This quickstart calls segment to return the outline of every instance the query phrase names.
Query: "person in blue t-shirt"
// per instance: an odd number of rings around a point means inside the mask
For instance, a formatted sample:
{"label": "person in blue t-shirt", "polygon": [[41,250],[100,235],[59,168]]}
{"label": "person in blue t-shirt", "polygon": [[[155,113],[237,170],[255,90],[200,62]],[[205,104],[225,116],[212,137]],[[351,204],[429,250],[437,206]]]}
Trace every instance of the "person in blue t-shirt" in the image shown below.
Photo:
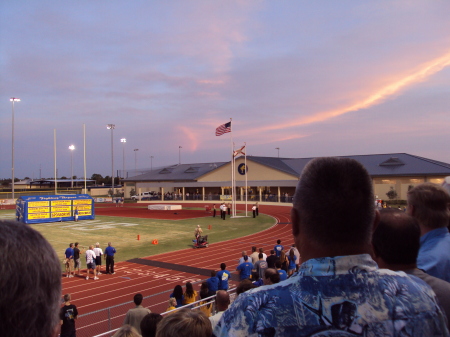
{"label": "person in blue t-shirt", "polygon": [[279,261],[277,261],[276,264],[277,271],[280,276],[280,282],[286,280],[287,278],[287,272],[286,274],[285,270],[281,269],[281,262]]}
{"label": "person in blue t-shirt", "polygon": [[450,283],[450,235],[448,227],[450,223],[449,209],[450,201],[450,195],[443,187],[430,183],[423,183],[416,186],[407,193],[407,213],[418,220],[421,232],[420,243],[420,248],[417,259],[417,266],[428,274]]}
{"label": "person in blue t-shirt", "polygon": [[237,268],[236,270],[239,271],[240,275],[240,279],[242,282],[242,280],[250,278],[251,273],[253,268],[253,264],[249,262],[248,261],[248,257],[246,254],[244,257],[244,263],[240,264]]}
{"label": "person in blue t-shirt", "polygon": [[219,284],[219,280],[216,276],[216,271],[212,270],[211,273],[211,277],[206,280],[209,290],[210,294],[214,294],[217,292]]}
{"label": "person in blue t-shirt", "polygon": [[106,273],[109,274],[115,274],[114,269],[114,256],[116,252],[116,250],[113,246],[112,248],[111,242],[108,242],[108,246],[105,250],[105,254],[106,266]]}
{"label": "person in blue t-shirt", "polygon": [[73,251],[74,244],[72,243],[71,242],[69,246],[65,251],[65,265],[66,277],[74,277],[72,274],[74,263],[74,249]]}
{"label": "person in blue t-shirt", "polygon": [[221,263],[220,268],[221,266],[221,270],[215,274],[219,281],[218,286],[218,290],[228,290],[228,282],[231,277],[231,273],[227,270],[226,269],[226,265],[225,263]]}
{"label": "person in blue t-shirt", "polygon": [[276,257],[280,257],[281,252],[285,249],[284,248],[281,244],[281,240],[277,240],[277,245],[274,246],[274,250],[276,255]]}

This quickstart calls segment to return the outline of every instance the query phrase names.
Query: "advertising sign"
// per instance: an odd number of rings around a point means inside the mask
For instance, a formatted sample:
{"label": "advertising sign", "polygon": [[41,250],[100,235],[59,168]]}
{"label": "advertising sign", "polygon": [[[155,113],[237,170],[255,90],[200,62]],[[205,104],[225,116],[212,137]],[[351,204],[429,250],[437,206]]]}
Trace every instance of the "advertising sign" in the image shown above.
{"label": "advertising sign", "polygon": [[94,202],[93,198],[86,194],[79,194],[75,195],[60,195],[38,196],[23,196],[17,199],[16,206],[16,220],[26,223],[39,223],[67,221],[75,221],[75,212],[78,212],[78,219],[81,220],[95,219],[95,215]]}

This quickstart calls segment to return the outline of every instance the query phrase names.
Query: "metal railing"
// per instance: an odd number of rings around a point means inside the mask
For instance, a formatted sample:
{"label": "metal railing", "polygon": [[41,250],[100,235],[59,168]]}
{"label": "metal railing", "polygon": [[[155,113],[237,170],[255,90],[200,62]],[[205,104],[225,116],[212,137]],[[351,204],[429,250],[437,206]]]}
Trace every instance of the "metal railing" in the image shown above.
{"label": "metal railing", "polygon": [[[78,322],[82,317],[91,316],[98,312],[107,310],[108,314],[108,331],[97,334],[92,337],[109,337],[113,336],[116,331],[119,330],[122,325],[126,312],[124,314],[117,317],[113,317],[112,313],[113,309],[124,305],[128,305],[134,302],[129,302],[120,305],[104,309],[99,311],[78,316]],[[216,308],[215,301],[216,295],[214,295],[197,301],[169,311],[162,312],[161,315],[164,316],[171,313],[175,312],[183,308],[189,308],[192,310],[201,310],[201,308],[207,306],[212,305],[211,315],[214,315],[216,312]],[[230,295],[230,304],[234,301],[236,297],[236,288],[233,288],[228,291]],[[146,299],[156,296],[170,292],[170,291],[164,292],[145,297]],[[77,328],[77,336],[93,336],[91,335],[86,335],[85,332],[81,333]],[[120,323],[118,326],[111,321],[120,319]],[[110,327],[115,324],[114,328]],[[202,303],[206,301],[210,302]]]}

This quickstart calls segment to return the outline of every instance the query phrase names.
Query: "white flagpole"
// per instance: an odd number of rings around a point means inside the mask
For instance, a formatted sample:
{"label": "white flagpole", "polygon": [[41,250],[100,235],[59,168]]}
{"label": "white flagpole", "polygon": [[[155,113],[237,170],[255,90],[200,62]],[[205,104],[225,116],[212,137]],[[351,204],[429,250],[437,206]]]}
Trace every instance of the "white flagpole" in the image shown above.
{"label": "white flagpole", "polygon": [[[231,192],[232,204],[233,206],[234,198],[234,158],[234,152],[233,137],[232,132],[233,134],[232,124],[231,127],[230,137],[231,143]],[[232,120],[232,118],[231,117],[230,120],[230,124]]]}
{"label": "white flagpole", "polygon": [[87,175],[86,168],[86,133],[85,124],[83,124],[83,139],[84,163],[84,193],[88,194],[87,193],[87,180],[86,173]]}
{"label": "white flagpole", "polygon": [[247,174],[248,174],[247,170],[247,166],[246,155],[247,151],[246,142],[244,144],[245,153],[244,151],[244,161],[245,183],[245,210],[246,210],[245,214],[247,217],[247,210],[248,192],[248,181]]}
{"label": "white flagpole", "polygon": [[56,129],[54,129],[54,166],[55,184],[55,195],[57,195],[57,172],[56,155]]}
{"label": "white flagpole", "polygon": [[234,155],[235,145],[233,142],[232,153],[232,198],[231,209],[231,213],[233,217],[235,216],[234,211],[235,197],[234,199],[235,187],[235,157]]}

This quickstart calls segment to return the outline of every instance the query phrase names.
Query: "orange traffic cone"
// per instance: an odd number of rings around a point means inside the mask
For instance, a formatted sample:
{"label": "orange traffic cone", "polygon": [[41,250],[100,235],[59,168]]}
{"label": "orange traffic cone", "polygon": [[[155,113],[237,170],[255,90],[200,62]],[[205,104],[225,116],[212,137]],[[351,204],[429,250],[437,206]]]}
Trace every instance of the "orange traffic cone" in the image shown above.
{"label": "orange traffic cone", "polygon": [[140,238],[140,235],[137,235],[137,239],[139,242]]}
{"label": "orange traffic cone", "polygon": [[155,238],[152,242],[152,244],[157,245],[158,244],[158,240],[156,239]]}
{"label": "orange traffic cone", "polygon": [[210,231],[212,229],[212,225],[209,225],[208,228]]}

